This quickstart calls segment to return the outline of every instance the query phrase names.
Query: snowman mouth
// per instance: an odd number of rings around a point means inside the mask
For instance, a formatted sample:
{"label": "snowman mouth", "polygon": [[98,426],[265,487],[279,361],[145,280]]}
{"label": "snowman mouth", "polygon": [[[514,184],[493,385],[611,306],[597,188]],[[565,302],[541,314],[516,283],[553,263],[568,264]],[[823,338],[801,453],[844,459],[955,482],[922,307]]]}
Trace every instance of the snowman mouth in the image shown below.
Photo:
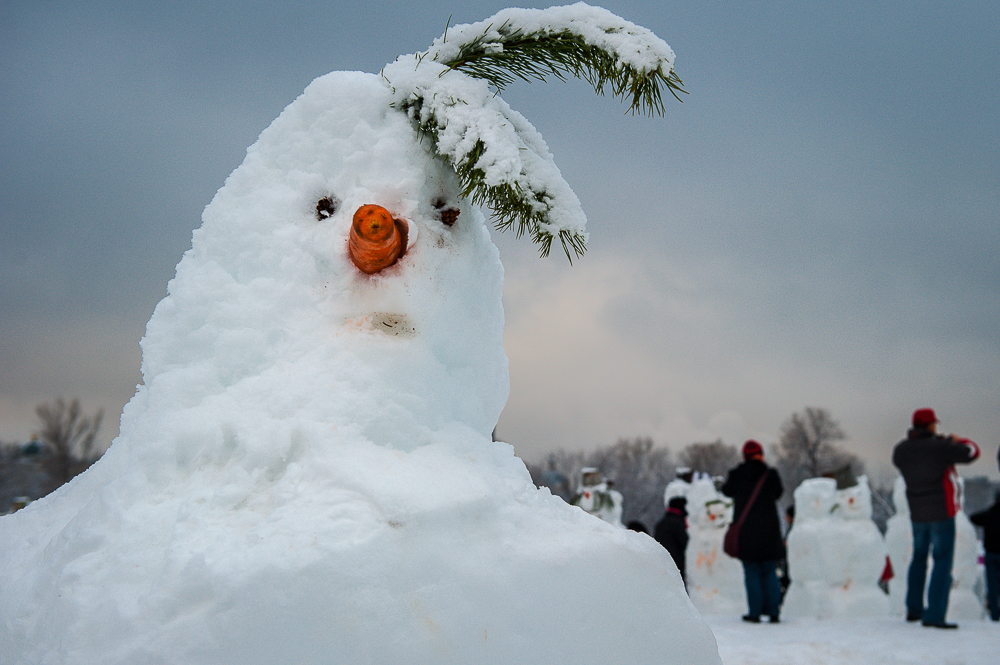
{"label": "snowman mouth", "polygon": [[406,315],[386,312],[376,312],[369,315],[370,329],[378,331],[391,336],[410,337],[415,336],[417,332],[416,327],[413,323]]}

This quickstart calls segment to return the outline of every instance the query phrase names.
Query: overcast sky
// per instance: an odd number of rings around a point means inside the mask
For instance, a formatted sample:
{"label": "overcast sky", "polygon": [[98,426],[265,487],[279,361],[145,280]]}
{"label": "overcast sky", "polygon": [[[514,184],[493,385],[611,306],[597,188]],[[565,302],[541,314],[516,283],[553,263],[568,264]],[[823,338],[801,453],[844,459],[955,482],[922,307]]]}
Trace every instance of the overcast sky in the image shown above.
{"label": "overcast sky", "polygon": [[[617,99],[597,96],[582,82],[518,84],[503,96],[541,132],[589,217],[590,251],[572,266],[559,254],[540,260],[528,240],[493,234],[505,264],[506,347],[513,391],[497,430],[529,462],[556,448],[590,450],[623,437],[648,436],[676,452],[694,441],[776,442],[782,422],[809,405],[827,408],[849,436],[843,447],[862,456],[875,474],[887,472],[890,447],[904,435],[915,407],[935,407],[944,429],[980,442],[986,458],[962,473],[998,477],[996,457],[1000,430],[1000,96],[1000,10],[994,0],[952,2],[609,0],[602,6],[657,33],[677,52],[677,70],[690,94],[659,118],[632,117]],[[0,187],[0,441],[25,440],[36,426],[35,405],[63,396],[106,411],[103,440],[116,437],[120,412],[141,380],[139,339],[209,201],[261,132],[314,78],[333,70],[377,71],[398,55],[422,51],[451,24],[479,21],[510,4],[543,7],[549,3],[491,1],[127,2],[7,0],[0,5]]]}

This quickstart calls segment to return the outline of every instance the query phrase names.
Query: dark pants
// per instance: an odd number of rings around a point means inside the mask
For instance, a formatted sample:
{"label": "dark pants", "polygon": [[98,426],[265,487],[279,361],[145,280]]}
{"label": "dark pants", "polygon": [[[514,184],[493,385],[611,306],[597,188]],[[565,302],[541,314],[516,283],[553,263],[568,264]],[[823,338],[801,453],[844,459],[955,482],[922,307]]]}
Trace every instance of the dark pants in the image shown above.
{"label": "dark pants", "polygon": [[775,560],[771,561],[742,561],[749,613],[753,617],[759,617],[763,614],[773,617],[778,617],[781,597],[781,591],[777,571],[780,561]]}
{"label": "dark pants", "polygon": [[[952,518],[941,522],[911,522],[913,534],[913,555],[908,571],[906,604],[908,614],[922,618],[925,623],[944,623],[952,580],[951,573],[953,560],[955,536],[955,522]],[[926,595],[926,610],[924,606],[924,589],[927,576],[928,553],[934,560]]]}
{"label": "dark pants", "polygon": [[990,614],[990,618],[994,621],[1000,621],[1000,552],[987,552],[985,556],[985,570],[987,597],[987,603]]}

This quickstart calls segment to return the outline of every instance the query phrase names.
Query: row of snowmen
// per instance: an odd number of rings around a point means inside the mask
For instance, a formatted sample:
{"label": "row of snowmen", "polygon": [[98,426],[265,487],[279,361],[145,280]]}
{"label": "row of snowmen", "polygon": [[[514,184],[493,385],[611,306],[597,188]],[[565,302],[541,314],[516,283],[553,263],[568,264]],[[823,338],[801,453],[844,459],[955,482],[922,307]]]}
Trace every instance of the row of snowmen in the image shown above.
{"label": "row of snowmen", "polygon": [[[862,475],[854,486],[838,489],[836,479],[817,478],[804,481],[794,492],[795,520],[787,538],[788,573],[791,579],[782,607],[783,616],[824,618],[843,617],[900,616],[905,614],[906,576],[912,550],[910,521],[903,479],[897,479],[893,494],[896,513],[890,520],[884,538],[872,519],[872,497],[867,477]],[[723,537],[734,517],[732,500],[720,493],[711,477],[695,475],[690,482],[679,479],[670,482],[665,490],[664,501],[680,495],[687,499],[690,539],[686,555],[687,586],[693,604],[702,614],[715,615],[745,612],[746,604],[741,563],[723,553]],[[978,563],[980,546],[973,526],[961,510],[956,517],[956,537],[953,582],[948,611],[948,621],[983,618],[983,604],[976,593],[982,578],[982,566]],[[888,594],[879,585],[888,578]]]}

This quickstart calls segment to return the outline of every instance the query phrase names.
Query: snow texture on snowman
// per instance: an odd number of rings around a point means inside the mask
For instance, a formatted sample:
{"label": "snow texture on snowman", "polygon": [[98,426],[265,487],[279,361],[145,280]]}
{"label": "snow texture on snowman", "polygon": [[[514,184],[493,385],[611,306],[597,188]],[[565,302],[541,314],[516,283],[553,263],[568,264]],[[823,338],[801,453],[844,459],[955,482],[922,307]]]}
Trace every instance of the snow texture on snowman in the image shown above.
{"label": "snow texture on snowman", "polygon": [[501,300],[502,268],[478,204],[488,204],[545,250],[557,239],[568,254],[583,251],[584,214],[537,132],[496,94],[515,76],[580,75],[629,99],[639,111],[661,112],[660,86],[677,88],[672,51],[656,36],[601,9],[580,4],[546,10],[506,10],[482,23],[453,27],[425,53],[401,57],[378,75],[340,71],[318,78],[265,130],[207,208],[142,341],[144,383],[122,413],[120,435],[99,463],[58,491],[0,522],[0,661],[7,665],[50,663],[437,663],[720,662],[713,636],[692,607],[669,555],[651,539],[599,520],[535,487],[510,446],[490,439],[509,390]]}

